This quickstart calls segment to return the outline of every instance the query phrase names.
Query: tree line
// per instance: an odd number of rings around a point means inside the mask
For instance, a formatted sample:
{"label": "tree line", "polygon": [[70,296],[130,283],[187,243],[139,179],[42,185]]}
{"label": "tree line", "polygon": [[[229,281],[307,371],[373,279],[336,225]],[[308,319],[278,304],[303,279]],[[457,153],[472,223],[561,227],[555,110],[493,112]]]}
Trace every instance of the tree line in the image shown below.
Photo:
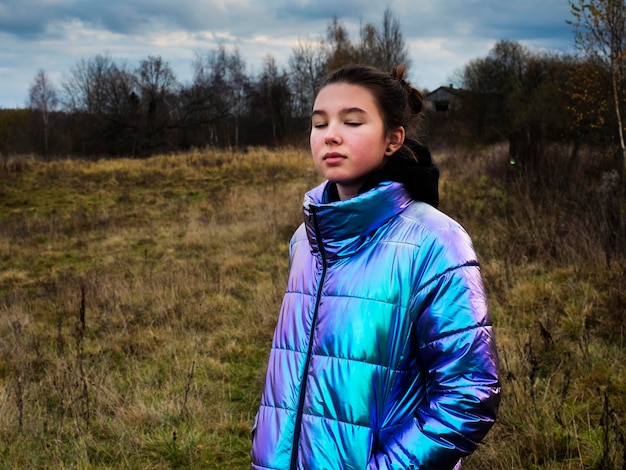
{"label": "tree line", "polygon": [[161,56],[148,56],[133,68],[105,54],[77,61],[64,82],[57,86],[43,69],[38,71],[30,88],[28,109],[0,111],[0,153],[35,153],[45,155],[117,156],[146,156],[156,153],[206,147],[241,147],[257,145],[282,145],[299,141],[306,132],[315,92],[329,70],[348,62],[369,63],[385,69],[408,60],[408,54],[397,18],[387,9],[379,26],[369,23],[362,26],[358,40],[352,41],[345,27],[336,17],[329,23],[325,35],[312,42],[301,41],[292,51],[286,67],[279,67],[272,55],[265,56],[260,72],[255,77],[246,74],[246,63],[237,50],[229,51],[222,44],[214,50],[196,54],[192,64],[193,74],[191,83],[180,83],[170,65]]}
{"label": "tree line", "polygon": [[[612,156],[609,166],[619,173],[624,181],[626,158],[623,115],[626,110],[626,2],[622,0],[571,0],[570,4],[572,19],[567,21],[572,26],[575,54],[547,51],[534,51],[514,41],[501,40],[495,44],[486,57],[473,59],[455,77],[460,89],[454,91],[460,103],[453,120],[447,114],[444,119],[431,116],[428,134],[446,139],[453,135],[470,144],[483,144],[496,141],[508,142],[510,163],[523,167],[527,175],[539,177],[549,162],[545,149],[553,143],[567,143],[570,149],[563,171],[564,176],[572,173],[579,163],[581,149],[585,145],[607,150]],[[438,135],[438,129],[445,129],[445,133]]]}
{"label": "tree line", "polygon": [[[305,139],[314,93],[328,72],[346,63],[368,63],[387,70],[400,63],[411,64],[398,19],[387,8],[379,25],[369,23],[362,26],[355,41],[338,18],[332,19],[318,41],[301,41],[292,51],[286,66],[280,67],[271,55],[266,56],[259,74],[251,76],[246,73],[246,63],[237,50],[229,51],[223,46],[195,56],[191,83],[180,83],[170,65],[159,56],[148,56],[133,68],[105,54],[77,62],[64,82],[56,86],[43,69],[38,72],[30,88],[29,108],[18,110],[0,110],[0,154],[33,153],[44,155],[117,156],[140,156],[205,147],[242,147],[258,145],[272,146],[298,143]],[[575,166],[583,143],[615,148],[621,173],[626,163],[622,118],[624,111],[626,80],[626,3],[622,0],[571,0],[570,5],[575,55],[552,52],[534,51],[514,41],[500,40],[485,57],[471,60],[454,76],[455,91],[461,105],[445,113],[427,112],[424,134],[426,141],[483,144],[499,140],[508,141],[511,161],[532,168],[542,164],[545,145],[557,141],[572,143],[568,166]]]}

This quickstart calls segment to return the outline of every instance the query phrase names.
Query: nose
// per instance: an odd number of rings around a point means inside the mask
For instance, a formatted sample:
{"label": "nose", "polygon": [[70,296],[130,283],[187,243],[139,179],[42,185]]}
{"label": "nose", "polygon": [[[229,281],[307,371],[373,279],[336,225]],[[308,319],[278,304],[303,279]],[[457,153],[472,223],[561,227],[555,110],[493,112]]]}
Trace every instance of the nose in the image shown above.
{"label": "nose", "polygon": [[326,145],[334,145],[339,144],[341,140],[340,135],[337,128],[334,124],[330,123],[327,126],[325,135],[324,140]]}

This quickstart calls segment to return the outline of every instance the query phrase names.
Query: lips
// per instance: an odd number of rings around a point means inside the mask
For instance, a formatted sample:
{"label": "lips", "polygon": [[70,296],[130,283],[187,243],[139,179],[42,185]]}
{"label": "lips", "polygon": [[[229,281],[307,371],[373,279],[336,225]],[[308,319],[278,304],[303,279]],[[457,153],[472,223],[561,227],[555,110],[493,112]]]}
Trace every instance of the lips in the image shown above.
{"label": "lips", "polygon": [[339,153],[335,152],[329,152],[324,155],[323,160],[326,163],[330,165],[337,164],[344,160],[346,157],[343,155]]}

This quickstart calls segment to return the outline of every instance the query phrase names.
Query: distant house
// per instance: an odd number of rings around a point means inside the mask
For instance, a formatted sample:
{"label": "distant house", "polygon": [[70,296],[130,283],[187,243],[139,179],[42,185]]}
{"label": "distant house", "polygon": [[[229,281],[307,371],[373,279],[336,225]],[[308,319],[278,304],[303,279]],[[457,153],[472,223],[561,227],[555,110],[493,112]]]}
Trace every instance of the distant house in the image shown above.
{"label": "distant house", "polygon": [[460,102],[463,97],[463,95],[467,93],[465,90],[455,88],[451,85],[449,86],[442,86],[429,93],[425,97],[425,104],[426,108],[438,112],[446,112],[459,106]]}

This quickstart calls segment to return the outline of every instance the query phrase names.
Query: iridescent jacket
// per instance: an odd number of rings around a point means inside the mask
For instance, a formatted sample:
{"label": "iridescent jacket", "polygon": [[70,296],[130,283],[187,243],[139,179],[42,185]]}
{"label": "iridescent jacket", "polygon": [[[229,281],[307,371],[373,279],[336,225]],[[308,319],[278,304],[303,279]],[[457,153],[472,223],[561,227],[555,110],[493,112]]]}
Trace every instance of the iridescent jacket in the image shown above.
{"label": "iridescent jacket", "polygon": [[306,194],[304,202],[305,221],[291,239],[289,280],[272,343],[264,391],[253,428],[252,469],[351,470],[382,469],[452,469],[461,457],[472,452],[494,423],[500,395],[497,355],[489,313],[478,263],[470,238],[459,224],[426,203],[412,201],[400,183],[386,183],[347,201],[325,203],[325,183]]}

